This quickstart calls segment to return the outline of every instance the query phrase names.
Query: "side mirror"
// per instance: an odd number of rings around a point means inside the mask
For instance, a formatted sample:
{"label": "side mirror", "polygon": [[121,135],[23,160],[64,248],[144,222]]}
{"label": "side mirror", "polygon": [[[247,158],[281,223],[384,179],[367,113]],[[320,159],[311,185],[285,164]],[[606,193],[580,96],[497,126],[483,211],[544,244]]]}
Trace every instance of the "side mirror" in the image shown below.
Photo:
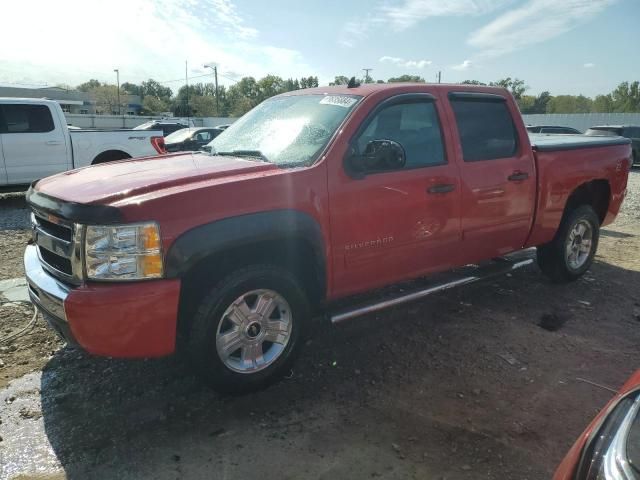
{"label": "side mirror", "polygon": [[345,159],[345,169],[350,176],[355,179],[361,179],[369,172],[392,170],[402,169],[406,163],[406,154],[402,145],[395,141],[386,139],[374,140],[367,143],[363,154],[358,154],[353,147]]}

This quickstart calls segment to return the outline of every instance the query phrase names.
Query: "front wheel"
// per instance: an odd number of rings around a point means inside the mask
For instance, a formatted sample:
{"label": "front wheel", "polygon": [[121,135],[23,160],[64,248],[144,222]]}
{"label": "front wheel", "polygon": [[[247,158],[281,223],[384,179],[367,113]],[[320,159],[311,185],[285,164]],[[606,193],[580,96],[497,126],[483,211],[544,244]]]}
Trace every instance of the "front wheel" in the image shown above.
{"label": "front wheel", "polygon": [[575,209],[564,217],[553,241],[537,248],[537,261],[542,271],[555,282],[566,282],[575,280],[584,274],[591,266],[598,246],[600,225],[599,218],[590,206],[584,205]]}
{"label": "front wheel", "polygon": [[216,390],[231,393],[242,393],[261,389],[280,378],[289,371],[305,332],[309,314],[309,308],[305,293],[291,273],[281,267],[270,265],[256,265],[237,270],[226,277],[211,289],[210,293],[204,297],[195,315],[189,337],[189,354],[198,373]]}

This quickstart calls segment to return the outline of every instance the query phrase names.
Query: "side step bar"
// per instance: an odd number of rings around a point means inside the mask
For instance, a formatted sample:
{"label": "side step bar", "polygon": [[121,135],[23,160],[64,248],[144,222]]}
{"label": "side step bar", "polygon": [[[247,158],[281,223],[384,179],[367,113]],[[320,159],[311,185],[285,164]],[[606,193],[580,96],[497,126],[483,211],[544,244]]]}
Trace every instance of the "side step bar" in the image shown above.
{"label": "side step bar", "polygon": [[440,282],[426,288],[379,301],[371,303],[360,304],[354,307],[344,308],[330,314],[330,319],[333,324],[339,323],[349,319],[381,310],[404,303],[424,298],[435,293],[440,292],[454,288],[508,273],[534,263],[534,258],[523,258],[521,254],[515,259],[511,259],[507,257],[502,257],[494,261],[490,264],[482,266],[474,266],[472,272],[468,272],[469,267],[466,267],[467,275],[460,276],[456,279],[449,278],[449,280]]}

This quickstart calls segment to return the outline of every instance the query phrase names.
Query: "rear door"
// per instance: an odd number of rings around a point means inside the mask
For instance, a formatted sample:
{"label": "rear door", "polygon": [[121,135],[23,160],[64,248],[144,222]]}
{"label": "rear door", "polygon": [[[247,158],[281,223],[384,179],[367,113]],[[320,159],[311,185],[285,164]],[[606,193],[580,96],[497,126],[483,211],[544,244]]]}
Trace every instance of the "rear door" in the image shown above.
{"label": "rear door", "polygon": [[70,168],[63,128],[55,128],[53,113],[48,105],[10,103],[1,105],[3,120],[0,133],[8,184],[26,184],[38,179],[64,171]]}
{"label": "rear door", "polygon": [[329,184],[331,207],[331,230],[334,264],[334,291],[338,294],[354,293],[451,266],[456,263],[454,257],[460,237],[460,191],[457,165],[448,159],[441,122],[435,98],[427,94],[403,94],[387,99],[374,108],[351,140],[351,148],[360,153],[364,152],[368,143],[374,140],[393,140],[401,144],[406,154],[406,165],[376,171],[370,170],[361,178],[350,177],[341,163]]}
{"label": "rear door", "polygon": [[506,98],[500,95],[470,92],[451,92],[449,96],[449,103],[459,141],[457,155],[461,170],[462,192],[462,215],[461,222],[464,257],[465,262],[473,262],[498,256],[522,248],[527,239],[533,217],[536,191],[535,164],[529,143],[521,140]]}

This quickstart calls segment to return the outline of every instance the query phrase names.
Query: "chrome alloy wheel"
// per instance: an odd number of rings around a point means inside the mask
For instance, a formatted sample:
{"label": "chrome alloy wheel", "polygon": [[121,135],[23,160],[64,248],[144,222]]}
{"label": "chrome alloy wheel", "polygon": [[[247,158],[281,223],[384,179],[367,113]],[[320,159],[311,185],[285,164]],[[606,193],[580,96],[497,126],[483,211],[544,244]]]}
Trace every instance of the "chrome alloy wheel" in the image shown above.
{"label": "chrome alloy wheel", "polygon": [[574,226],[568,237],[565,250],[566,260],[569,267],[574,270],[581,268],[587,261],[591,253],[593,246],[593,229],[590,223],[585,220],[579,220]]}
{"label": "chrome alloy wheel", "polygon": [[288,345],[291,335],[292,321],[291,310],[286,300],[279,294],[273,290],[261,289],[247,292],[236,299],[224,312],[218,326],[216,336],[216,347],[218,355],[227,368],[237,373],[254,373],[267,367],[277,360]]}

